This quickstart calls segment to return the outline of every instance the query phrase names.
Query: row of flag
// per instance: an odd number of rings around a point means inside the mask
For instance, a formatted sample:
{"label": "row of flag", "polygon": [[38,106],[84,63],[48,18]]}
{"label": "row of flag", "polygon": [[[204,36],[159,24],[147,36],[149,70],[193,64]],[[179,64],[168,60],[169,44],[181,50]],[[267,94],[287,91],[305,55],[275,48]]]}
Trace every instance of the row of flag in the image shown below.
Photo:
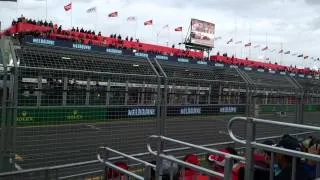
{"label": "row of flag", "polygon": [[[319,60],[319,58],[310,57],[306,55],[302,54],[295,53],[291,53],[291,52],[290,50],[286,51],[285,51],[282,49],[277,53],[282,54],[288,55],[291,54],[292,56],[296,56],[300,58],[308,59],[308,58],[316,60],[320,61]],[[244,47],[251,47],[253,43],[249,42],[245,44],[244,43]],[[262,48],[261,51],[266,51],[270,48],[267,46],[266,46]],[[233,38],[231,38],[225,43],[229,44],[233,42]],[[235,44],[242,44],[242,41],[237,41],[235,42],[233,43]],[[257,48],[261,47],[260,45],[257,45],[253,46],[253,48]],[[219,40],[223,38],[222,37],[216,37],[215,40]],[[276,52],[276,49],[270,49],[270,52]]]}
{"label": "row of flag", "polygon": [[[287,55],[291,54],[293,55],[291,56],[296,56],[300,58],[308,59],[309,58],[309,56],[303,54],[293,53],[289,50],[288,51],[284,51],[282,48],[278,53]],[[119,12],[117,11],[115,11],[108,14],[109,19],[110,18],[114,18],[119,16]],[[154,23],[155,22],[151,19],[144,22],[144,26],[152,26]],[[231,38],[225,43],[229,44],[233,42],[235,43],[233,44],[241,44],[244,42],[240,41],[242,40],[234,42],[233,38]],[[65,4],[64,9],[65,11],[69,11],[72,10],[72,3],[70,3],[66,5]],[[135,22],[137,21],[137,17],[135,16],[129,16],[128,18],[127,16],[127,21]],[[88,9],[85,11],[88,13],[93,13],[97,11],[97,9],[96,7],[92,7]],[[174,31],[178,32],[182,32],[183,31],[183,27],[181,26],[174,28]],[[251,42],[249,42],[245,44],[244,45],[245,48],[253,46]],[[269,48],[270,47],[266,46],[262,48],[261,51],[265,51],[269,50]],[[220,36],[218,37],[217,37],[213,40],[219,40],[223,38]],[[165,25],[164,24],[163,28],[169,28],[169,24]],[[258,48],[262,46],[259,45],[256,45],[252,47],[254,48]],[[276,52],[276,49],[270,49],[270,53],[271,52]],[[319,60],[319,58],[310,57],[310,58],[310,59]]]}
{"label": "row of flag", "polygon": [[[108,17],[111,18],[118,17],[119,15],[118,11],[114,11],[116,12],[112,12],[108,14]],[[152,26],[154,22],[153,21],[151,18],[150,20],[148,20],[144,22],[144,26]],[[72,3],[70,3],[66,5],[65,4],[64,9],[66,11],[68,11],[72,10]],[[87,9],[86,13],[93,13],[97,11],[97,8],[95,7],[94,7]],[[132,22],[137,21],[137,17],[133,16],[129,16],[128,18],[127,16],[127,21],[131,21]],[[178,32],[182,32],[183,31],[183,27],[181,26],[174,28],[174,31]],[[169,28],[169,27],[168,23],[167,25],[163,26],[163,28]]]}

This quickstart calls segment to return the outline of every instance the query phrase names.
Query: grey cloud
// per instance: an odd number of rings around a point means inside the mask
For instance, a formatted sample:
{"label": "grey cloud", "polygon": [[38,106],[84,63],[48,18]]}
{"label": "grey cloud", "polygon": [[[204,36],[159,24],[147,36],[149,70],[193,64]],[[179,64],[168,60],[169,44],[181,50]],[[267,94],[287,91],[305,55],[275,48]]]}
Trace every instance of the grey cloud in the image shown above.
{"label": "grey cloud", "polygon": [[320,28],[320,16],[319,16],[314,19],[309,23],[309,27],[313,30],[319,30]]}
{"label": "grey cloud", "polygon": [[318,0],[305,0],[306,3],[310,5],[320,5],[320,1]]}

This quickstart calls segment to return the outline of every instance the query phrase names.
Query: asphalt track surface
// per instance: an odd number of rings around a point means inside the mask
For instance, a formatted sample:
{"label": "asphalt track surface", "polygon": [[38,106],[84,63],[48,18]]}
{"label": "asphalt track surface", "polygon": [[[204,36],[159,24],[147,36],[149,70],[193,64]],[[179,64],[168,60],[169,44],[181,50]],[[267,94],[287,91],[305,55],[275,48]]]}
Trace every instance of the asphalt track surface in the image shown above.
{"label": "asphalt track surface", "polygon": [[[124,121],[94,124],[86,124],[54,126],[45,126],[23,127],[17,128],[16,143],[17,154],[19,155],[18,165],[24,169],[58,165],[91,160],[96,159],[96,154],[98,146],[108,146],[123,152],[131,154],[136,153],[146,152],[146,140],[149,135],[156,134],[156,120],[143,119],[132,121],[128,120]],[[197,117],[171,118],[166,121],[166,126],[165,130],[166,136],[180,140],[198,144],[205,144],[229,141],[230,139],[226,132],[226,127],[228,120],[233,116],[217,116],[203,117]],[[280,135],[287,133],[298,132],[290,128],[275,126],[257,125],[257,137],[262,137]],[[291,114],[284,118],[280,118],[272,114],[260,116],[263,118],[288,122],[294,122],[295,117]],[[316,124],[320,113],[309,113],[305,115],[305,124]],[[245,132],[244,124],[239,123],[234,125],[234,131],[238,136],[243,136]],[[178,147],[168,143],[168,148]]]}

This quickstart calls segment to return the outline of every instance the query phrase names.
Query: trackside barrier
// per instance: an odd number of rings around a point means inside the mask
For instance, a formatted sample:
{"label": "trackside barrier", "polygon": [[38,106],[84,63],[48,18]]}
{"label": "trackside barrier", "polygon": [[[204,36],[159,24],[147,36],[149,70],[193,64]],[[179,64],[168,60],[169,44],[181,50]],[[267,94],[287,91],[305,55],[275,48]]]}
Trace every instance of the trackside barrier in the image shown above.
{"label": "trackside barrier", "polygon": [[[126,154],[110,148],[108,147],[100,147],[99,149],[98,147],[98,152],[97,156],[98,160],[106,166],[106,171],[107,173],[109,168],[116,170],[120,172],[124,175],[129,179],[132,177],[133,178],[141,180],[147,179],[147,180],[151,178],[151,168],[155,169],[156,167],[156,165],[150,163]],[[110,163],[109,157],[110,153],[116,154],[123,157],[134,161],[139,163],[143,164],[145,168],[144,171],[144,176],[141,176],[127,170],[121,168],[115,165],[111,162]]]}
{"label": "trackside barrier", "polygon": [[[273,166],[275,158],[275,153],[287,155],[293,157],[292,166],[292,171],[291,180],[295,180],[295,175],[297,170],[296,168],[297,162],[297,158],[304,158],[309,160],[313,160],[317,162],[316,177],[320,177],[320,155],[316,155],[297,151],[287,149],[273,146],[263,144],[256,142],[255,135],[255,128],[257,123],[282,126],[295,128],[314,131],[316,132],[320,132],[320,127],[311,126],[299,124],[289,123],[282,122],[262,119],[255,118],[239,117],[235,117],[230,119],[227,127],[228,132],[230,136],[235,142],[246,145],[246,153],[245,158],[246,156],[245,179],[248,180],[253,180],[253,151],[255,148],[260,149],[271,152],[270,171],[270,175],[268,179],[273,180],[274,177]],[[246,128],[247,133],[245,139],[245,140],[237,138],[234,134],[232,130],[232,125],[237,121],[245,121],[247,129]]]}
{"label": "trackside barrier", "polygon": [[[217,150],[211,149],[197,145],[181,141],[166,137],[162,136],[153,135],[148,138],[147,144],[147,148],[150,153],[155,156],[170,161],[179,165],[182,166],[182,171],[183,173],[185,168],[190,168],[202,173],[206,175],[222,178],[226,180],[230,180],[231,178],[233,164],[233,160],[245,161],[244,157],[232,155],[227,153],[221,152]],[[224,174],[207,169],[190,163],[185,162],[174,157],[163,154],[153,150],[151,146],[151,144],[152,140],[156,140],[157,144],[162,144],[158,142],[170,142],[182,145],[195,149],[201,150],[210,153],[225,157],[225,163],[226,161],[224,172]],[[169,178],[172,178],[172,174],[171,172],[171,177]]]}

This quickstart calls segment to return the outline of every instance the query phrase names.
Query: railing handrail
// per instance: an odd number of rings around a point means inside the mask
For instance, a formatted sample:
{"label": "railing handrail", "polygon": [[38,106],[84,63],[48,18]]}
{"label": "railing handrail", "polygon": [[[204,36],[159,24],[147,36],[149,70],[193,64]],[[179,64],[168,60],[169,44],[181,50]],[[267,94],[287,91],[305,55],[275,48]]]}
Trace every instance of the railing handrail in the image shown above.
{"label": "railing handrail", "polygon": [[150,153],[154,155],[157,155],[156,151],[152,150],[151,144],[150,143],[151,139],[155,139],[164,140],[166,141],[175,143],[191,147],[192,148],[201,150],[214,154],[224,156],[230,156],[230,158],[237,160],[243,161],[245,160],[243,157],[230,154],[222,152],[218,150],[208,148],[193,144],[189,143],[174,139],[163,136],[153,135],[151,136],[149,136],[147,143],[147,148]]}
{"label": "railing handrail", "polygon": [[[234,117],[229,120],[229,122],[227,128],[229,134],[232,140],[241,144],[247,144],[247,141],[245,140],[238,139],[234,134],[232,130],[232,126],[234,122],[239,121],[251,121],[254,123],[262,123],[266,124],[283,126],[297,128],[302,129],[306,129],[316,131],[320,131],[320,127],[304,125],[298,124],[281,122],[269,120],[260,119],[256,118],[238,117]],[[258,148],[266,150],[271,152],[284,154],[289,156],[293,156],[301,158],[304,158],[317,161],[320,161],[320,155],[316,155],[297,151],[287,149],[279,147],[272,146],[259,143],[257,143],[255,139],[254,141],[248,143],[254,148]]]}
{"label": "railing handrail", "polygon": [[[88,165],[100,163],[100,161],[98,160],[90,160],[92,161],[87,161],[75,163],[66,164],[62,165],[52,166],[40,168],[25,169],[23,170],[7,172],[0,173],[0,177],[12,176],[22,174],[33,172],[46,171],[50,170],[54,170],[66,168],[72,168],[74,167]],[[234,141],[229,141],[227,142],[221,142],[209,144],[200,145],[200,146],[205,147],[224,146],[236,144],[235,143]],[[166,150],[162,151],[166,153],[172,152],[175,152],[183,150],[188,150],[193,148],[191,147],[183,147],[179,148],[166,149]],[[130,156],[137,157],[146,156],[152,154],[149,152],[143,152],[145,153],[130,154]],[[267,137],[259,138],[255,139],[258,141],[269,139],[281,138],[280,137],[282,136],[271,136]],[[291,134],[289,135],[296,136],[314,133],[312,131],[308,131],[310,132],[306,132]],[[115,156],[117,157],[112,157],[107,160],[119,160],[124,158],[126,157],[120,156]]]}
{"label": "railing handrail", "polygon": [[99,162],[103,162],[101,163],[108,161],[109,159],[107,160],[103,159],[100,153],[103,151],[107,151],[105,153],[111,152],[123,157],[140,163],[146,166],[148,166],[153,168],[157,167],[155,165],[150,163],[134,157],[134,156],[126,154],[121,152],[108,147],[99,147],[98,149],[97,160],[98,158]]}

